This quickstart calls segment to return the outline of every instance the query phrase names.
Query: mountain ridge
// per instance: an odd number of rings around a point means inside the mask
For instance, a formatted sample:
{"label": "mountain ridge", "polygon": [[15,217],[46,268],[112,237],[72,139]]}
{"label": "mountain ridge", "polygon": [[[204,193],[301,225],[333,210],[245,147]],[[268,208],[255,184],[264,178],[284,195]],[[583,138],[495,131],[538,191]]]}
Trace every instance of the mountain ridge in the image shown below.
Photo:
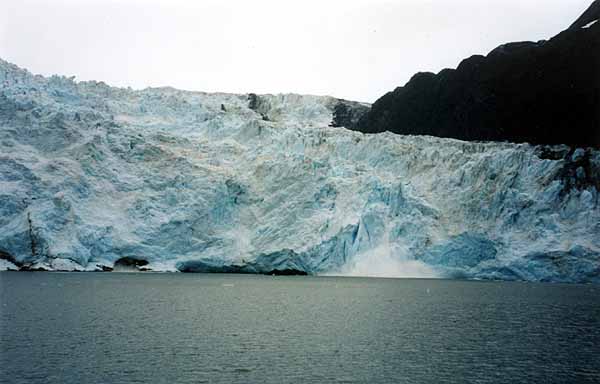
{"label": "mountain ridge", "polygon": [[535,144],[566,144],[574,146],[600,147],[600,23],[589,24],[600,17],[600,3],[596,0],[572,26],[547,41],[506,43],[496,48],[486,56],[475,55],[463,60],[456,69],[445,69],[436,74],[424,72],[415,74],[406,85],[389,92],[373,103],[371,110],[363,115],[358,123],[349,128],[368,133],[388,131],[403,134],[422,134],[466,140],[481,140],[523,142]]}

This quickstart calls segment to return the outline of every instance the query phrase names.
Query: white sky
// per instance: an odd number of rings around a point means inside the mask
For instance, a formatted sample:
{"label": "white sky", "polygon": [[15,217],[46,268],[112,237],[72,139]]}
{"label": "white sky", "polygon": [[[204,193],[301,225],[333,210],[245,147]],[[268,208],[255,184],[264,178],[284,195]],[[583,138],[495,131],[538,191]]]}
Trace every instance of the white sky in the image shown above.
{"label": "white sky", "polygon": [[201,1],[165,0],[0,0],[0,57],[35,73],[73,75],[79,80],[102,80],[112,85],[139,88],[168,85],[187,90],[232,92],[325,94],[348,99],[371,102],[396,86],[403,85],[418,71],[438,71],[446,67],[455,68],[462,58],[475,54],[485,54],[500,44],[511,41],[547,39],[567,27],[591,4],[591,0],[301,0],[292,1],[244,0]]}

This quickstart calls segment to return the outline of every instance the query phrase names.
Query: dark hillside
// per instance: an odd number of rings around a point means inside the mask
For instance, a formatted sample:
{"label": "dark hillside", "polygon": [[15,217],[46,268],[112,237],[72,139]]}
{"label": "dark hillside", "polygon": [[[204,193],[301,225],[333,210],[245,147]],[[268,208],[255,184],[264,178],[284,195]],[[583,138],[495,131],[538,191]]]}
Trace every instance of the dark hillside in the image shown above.
{"label": "dark hillside", "polygon": [[600,1],[597,0],[572,26],[548,41],[508,43],[498,47],[485,56],[473,56],[462,61],[456,69],[446,69],[437,74],[429,73],[418,73],[405,85],[381,97],[353,128],[368,133],[389,131],[401,134],[421,134],[469,140],[487,140],[587,146],[600,146],[600,22],[590,23],[600,18]]}

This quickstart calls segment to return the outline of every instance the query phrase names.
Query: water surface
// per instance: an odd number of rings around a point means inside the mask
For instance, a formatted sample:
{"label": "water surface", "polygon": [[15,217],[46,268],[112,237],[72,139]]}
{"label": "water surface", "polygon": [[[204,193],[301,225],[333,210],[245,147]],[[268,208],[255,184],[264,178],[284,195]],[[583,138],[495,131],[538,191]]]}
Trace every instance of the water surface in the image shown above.
{"label": "water surface", "polygon": [[0,383],[213,383],[436,383],[453,382],[493,383],[522,382],[535,383],[600,382],[600,287],[591,285],[560,285],[504,282],[318,277],[281,277],[236,275],[92,273],[4,273],[0,273]]}

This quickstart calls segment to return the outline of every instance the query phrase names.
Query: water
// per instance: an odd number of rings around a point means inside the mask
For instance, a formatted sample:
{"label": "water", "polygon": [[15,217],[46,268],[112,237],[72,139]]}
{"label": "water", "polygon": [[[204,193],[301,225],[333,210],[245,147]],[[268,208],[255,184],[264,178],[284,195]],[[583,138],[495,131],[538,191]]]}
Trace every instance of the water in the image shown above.
{"label": "water", "polygon": [[600,382],[600,286],[589,286],[434,280],[216,275],[96,273],[0,273],[0,383],[243,383],[442,383],[447,382],[500,383],[513,382],[544,383]]}

